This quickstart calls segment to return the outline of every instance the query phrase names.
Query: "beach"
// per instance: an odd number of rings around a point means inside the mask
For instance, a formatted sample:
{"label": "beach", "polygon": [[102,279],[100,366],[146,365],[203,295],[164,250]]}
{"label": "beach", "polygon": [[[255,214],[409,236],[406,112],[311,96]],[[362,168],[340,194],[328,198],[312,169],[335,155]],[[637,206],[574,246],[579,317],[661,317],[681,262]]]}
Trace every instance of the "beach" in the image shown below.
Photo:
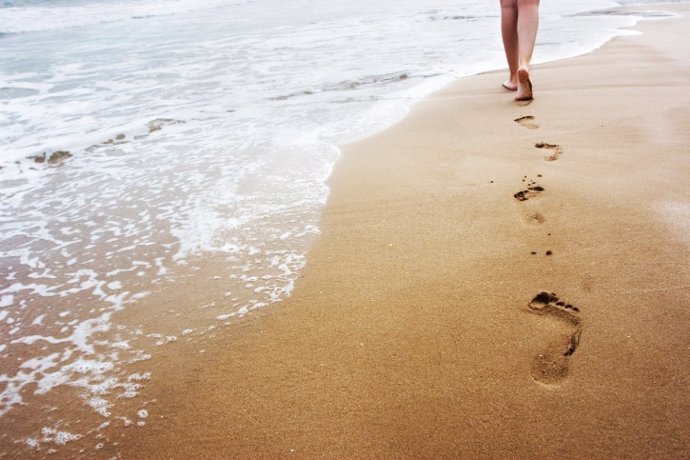
{"label": "beach", "polygon": [[[500,86],[504,72],[491,72],[462,79],[415,105],[411,113],[394,127],[346,147],[329,180],[330,194],[320,222],[321,233],[311,250],[291,297],[269,310],[254,311],[216,337],[202,354],[175,347],[144,391],[156,421],[117,448],[127,458],[689,458],[690,452],[689,334],[690,266],[689,107],[690,57],[688,44],[678,40],[688,29],[688,6],[654,6],[683,16],[638,24],[641,34],[617,38],[591,54],[536,66],[532,72],[536,98],[530,105],[517,105]],[[165,294],[164,303],[214,292],[214,284],[201,275]]]}
{"label": "beach", "polygon": [[[464,77],[415,104],[405,118],[386,130],[344,146],[327,181],[329,192],[316,229],[301,211],[285,213],[291,232],[315,235],[304,262],[278,244],[273,248],[287,268],[275,290],[291,294],[267,307],[232,313],[242,302],[228,293],[228,258],[218,251],[190,255],[185,264],[122,272],[119,286],[151,287],[131,307],[105,311],[117,328],[93,322],[89,346],[126,337],[127,377],[102,391],[102,398],[122,390],[115,403],[92,397],[90,413],[66,384],[52,390],[61,410],[80,415],[67,422],[52,413],[57,407],[19,404],[3,416],[2,449],[11,456],[66,458],[690,458],[690,235],[690,91],[690,45],[681,40],[690,25],[690,5],[623,6],[626,12],[663,11],[676,16],[643,22],[589,54],[533,66],[534,102],[518,105],[501,86],[505,70]],[[232,279],[251,291],[273,276],[262,264],[251,277]],[[38,380],[17,393],[32,403]],[[261,232],[262,220],[251,221],[259,240],[277,232]],[[43,441],[20,443],[27,432],[42,433]],[[174,239],[154,234],[153,240],[175,249]],[[184,128],[184,122],[167,121],[162,131]],[[204,233],[204,214],[188,234]],[[250,247],[237,264],[242,267],[254,254]],[[47,375],[51,362],[39,366]]]}

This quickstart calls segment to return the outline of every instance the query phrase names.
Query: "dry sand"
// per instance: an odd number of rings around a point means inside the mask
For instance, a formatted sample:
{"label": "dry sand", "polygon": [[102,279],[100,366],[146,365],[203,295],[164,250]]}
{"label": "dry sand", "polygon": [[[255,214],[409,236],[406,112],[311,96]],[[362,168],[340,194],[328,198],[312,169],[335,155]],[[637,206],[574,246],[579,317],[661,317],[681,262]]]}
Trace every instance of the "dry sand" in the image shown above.
{"label": "dry sand", "polygon": [[[618,38],[592,54],[534,67],[535,101],[518,107],[500,86],[504,72],[467,77],[422,102],[397,126],[346,148],[330,181],[332,192],[323,215],[322,232],[292,298],[224,330],[205,354],[179,349],[146,389],[147,396],[158,399],[146,428],[128,434],[123,456],[138,458],[651,458],[690,458],[690,43],[687,39],[689,18],[641,23],[642,35]],[[199,281],[168,294],[167,302],[206,294],[214,288]],[[688,15],[689,6],[663,7]]]}

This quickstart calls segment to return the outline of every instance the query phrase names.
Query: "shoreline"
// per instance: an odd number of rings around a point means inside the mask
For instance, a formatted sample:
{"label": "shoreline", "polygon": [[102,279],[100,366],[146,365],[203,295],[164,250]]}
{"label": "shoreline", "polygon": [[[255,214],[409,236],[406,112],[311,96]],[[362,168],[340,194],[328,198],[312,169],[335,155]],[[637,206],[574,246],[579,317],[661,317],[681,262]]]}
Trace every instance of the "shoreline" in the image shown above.
{"label": "shoreline", "polygon": [[[687,114],[688,46],[676,43],[688,22],[688,5],[654,7],[683,13],[685,17],[637,24],[645,35],[617,37],[593,53],[534,67],[536,99],[529,107],[519,107],[501,90],[498,72],[464,78],[417,104],[403,121],[381,133],[346,147],[329,181],[331,194],[322,217],[322,234],[309,253],[308,262],[291,298],[232,326],[200,360],[184,355],[144,391],[157,397],[155,411],[161,419],[127,441],[126,456],[297,458],[448,457],[688,457],[690,449],[687,423],[689,368],[687,335],[689,288],[687,221]],[[524,116],[535,117],[520,125],[513,120]],[[558,147],[534,148],[541,141]],[[526,201],[514,197],[525,190]]]}
{"label": "shoreline", "polygon": [[[520,108],[500,88],[500,70],[465,77],[415,103],[402,122],[343,148],[329,180],[330,194],[321,219],[322,233],[312,247],[291,297],[254,312],[193,344],[170,343],[161,351],[152,381],[141,391],[152,422],[144,428],[115,428],[101,454],[138,458],[245,458],[498,457],[690,456],[690,431],[682,419],[690,407],[690,398],[682,392],[690,380],[685,331],[690,319],[684,308],[690,298],[688,191],[683,182],[690,168],[682,147],[688,145],[686,95],[688,46],[675,44],[665,25],[678,33],[688,21],[689,6],[654,5],[655,9],[679,10],[687,17],[637,23],[646,34],[614,37],[596,51],[535,66],[536,101]],[[216,301],[224,286],[210,275],[223,261],[212,259],[202,269],[122,315],[131,326],[151,316],[164,325],[180,322],[167,308],[175,304],[197,305]],[[634,62],[642,77],[622,75],[623,63]],[[58,455],[80,455],[69,443]],[[655,96],[635,93],[651,88],[661,90]],[[679,73],[652,71],[670,65]],[[667,154],[661,161],[652,152],[658,149]],[[135,413],[142,400],[127,403]],[[576,64],[588,72],[572,74]]]}

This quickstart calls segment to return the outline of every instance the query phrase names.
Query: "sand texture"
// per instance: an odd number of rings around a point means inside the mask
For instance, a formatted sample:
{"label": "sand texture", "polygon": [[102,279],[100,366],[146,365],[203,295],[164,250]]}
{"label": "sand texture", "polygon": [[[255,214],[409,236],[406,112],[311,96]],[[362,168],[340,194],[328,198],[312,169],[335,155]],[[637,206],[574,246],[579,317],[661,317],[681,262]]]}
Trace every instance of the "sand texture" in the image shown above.
{"label": "sand texture", "polygon": [[[645,22],[636,28],[645,34],[618,38],[591,54],[533,68],[534,102],[520,107],[501,86],[504,71],[465,78],[415,106],[410,115],[392,129],[346,147],[329,182],[332,191],[321,222],[322,231],[292,297],[220,332],[203,354],[179,349],[143,391],[156,400],[146,427],[128,435],[120,449],[125,458],[690,458],[690,111],[690,21],[687,17]],[[215,289],[202,281],[168,294],[167,303]],[[663,7],[687,15],[690,7]]]}

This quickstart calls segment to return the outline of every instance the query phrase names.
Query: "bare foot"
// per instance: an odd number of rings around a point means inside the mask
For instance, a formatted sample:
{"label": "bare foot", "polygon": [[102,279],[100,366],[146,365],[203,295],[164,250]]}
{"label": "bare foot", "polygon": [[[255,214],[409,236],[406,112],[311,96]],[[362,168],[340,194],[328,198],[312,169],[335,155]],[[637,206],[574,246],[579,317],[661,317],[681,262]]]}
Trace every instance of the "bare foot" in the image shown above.
{"label": "bare foot", "polygon": [[522,68],[518,70],[518,77],[517,94],[515,98],[516,101],[529,101],[533,99],[532,84],[529,77],[529,72],[526,68]]}
{"label": "bare foot", "polygon": [[517,91],[518,86],[516,82],[513,82],[512,80],[508,80],[502,83],[502,87],[510,91]]}

